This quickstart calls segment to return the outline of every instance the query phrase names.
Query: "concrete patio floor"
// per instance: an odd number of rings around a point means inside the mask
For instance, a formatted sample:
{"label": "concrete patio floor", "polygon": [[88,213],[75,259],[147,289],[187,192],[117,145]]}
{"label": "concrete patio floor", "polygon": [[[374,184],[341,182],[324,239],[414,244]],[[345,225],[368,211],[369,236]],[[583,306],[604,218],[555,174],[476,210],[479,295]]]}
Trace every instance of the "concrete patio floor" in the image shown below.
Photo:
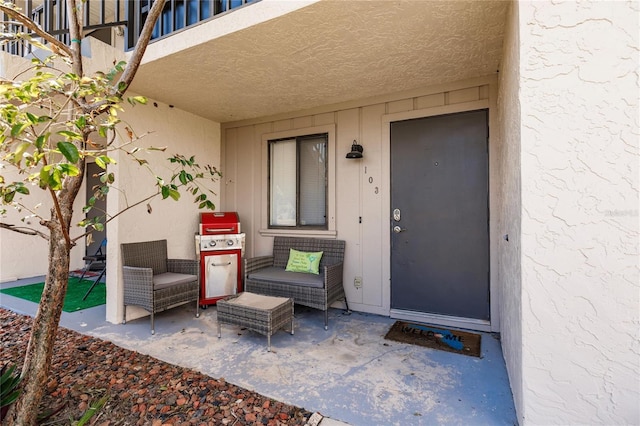
{"label": "concrete patio floor", "polygon": [[[327,417],[320,424],[326,426],[343,422],[352,425],[517,425],[512,396],[498,338],[493,334],[482,333],[482,358],[462,355],[385,340],[384,336],[395,320],[375,315],[331,309],[329,315],[329,330],[324,330],[323,312],[296,306],[294,336],[282,330],[272,337],[272,352],[267,352],[267,340],[265,336],[230,325],[222,325],[222,339],[217,338],[216,306],[201,311],[200,319],[194,317],[195,305],[189,304],[156,315],[156,335],[150,335],[149,317],[135,320],[123,325],[105,322],[105,305],[73,313],[62,313],[61,326],[110,341],[122,347],[155,357],[166,362],[194,369],[215,378],[221,378],[274,399],[299,406]],[[22,314],[35,316],[37,304],[3,294],[0,298],[0,306]],[[43,276],[0,284],[4,288],[42,281]]]}

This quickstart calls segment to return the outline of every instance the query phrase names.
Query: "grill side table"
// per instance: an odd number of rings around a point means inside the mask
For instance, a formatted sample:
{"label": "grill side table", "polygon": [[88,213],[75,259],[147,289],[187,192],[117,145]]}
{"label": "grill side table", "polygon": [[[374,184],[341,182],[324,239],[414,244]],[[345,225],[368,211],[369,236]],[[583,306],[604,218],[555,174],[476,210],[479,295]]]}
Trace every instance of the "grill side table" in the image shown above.
{"label": "grill side table", "polygon": [[294,332],[293,314],[294,310],[294,302],[292,298],[276,297],[244,292],[217,301],[218,338],[221,338],[221,323],[241,326],[267,336],[268,340],[268,351],[271,351],[271,337],[276,331],[289,325],[293,336]]}

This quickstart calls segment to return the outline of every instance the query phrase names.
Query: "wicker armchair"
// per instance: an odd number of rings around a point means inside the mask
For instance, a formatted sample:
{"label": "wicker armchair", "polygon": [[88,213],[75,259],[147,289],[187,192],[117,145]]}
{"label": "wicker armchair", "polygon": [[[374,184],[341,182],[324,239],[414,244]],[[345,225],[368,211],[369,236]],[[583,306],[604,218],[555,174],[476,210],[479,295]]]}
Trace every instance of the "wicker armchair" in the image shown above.
{"label": "wicker armchair", "polygon": [[123,266],[124,296],[124,310],[123,325],[126,321],[126,306],[131,305],[138,306],[150,312],[151,322],[151,334],[155,334],[154,323],[154,314],[172,307],[189,302],[195,302],[196,317],[199,317],[199,264],[197,260],[175,259],[167,259],[167,240],[162,240],[121,244],[121,251]]}
{"label": "wicker armchair", "polygon": [[[244,272],[245,290],[249,292],[273,296],[293,298],[295,303],[325,311],[325,329],[328,329],[328,309],[334,302],[343,299],[347,305],[346,297],[343,285],[343,264],[345,248],[345,241],[311,238],[287,237],[274,237],[273,255],[245,259]],[[320,264],[320,275],[285,271],[291,248],[301,251],[310,252],[323,252]]]}

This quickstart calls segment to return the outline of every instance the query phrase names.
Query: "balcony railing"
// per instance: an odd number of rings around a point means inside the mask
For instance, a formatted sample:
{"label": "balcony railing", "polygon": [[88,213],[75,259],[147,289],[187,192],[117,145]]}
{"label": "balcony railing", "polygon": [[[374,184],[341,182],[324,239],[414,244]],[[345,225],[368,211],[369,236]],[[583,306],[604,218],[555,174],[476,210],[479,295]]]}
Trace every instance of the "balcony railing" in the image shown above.
{"label": "balcony railing", "polygon": [[[125,50],[132,49],[135,45],[154,0],[84,0],[83,5],[83,24],[85,36],[89,34],[111,45],[111,27],[119,27],[125,32]],[[257,0],[165,0],[164,9],[154,28],[152,40],[163,38],[175,32]],[[44,30],[66,44],[70,43],[68,24],[68,17],[65,0],[15,0],[16,4],[21,7],[23,12]],[[31,46],[19,40],[2,43],[2,50],[21,56],[31,53]],[[25,28],[4,15],[0,17],[5,27],[3,32],[28,32]]]}

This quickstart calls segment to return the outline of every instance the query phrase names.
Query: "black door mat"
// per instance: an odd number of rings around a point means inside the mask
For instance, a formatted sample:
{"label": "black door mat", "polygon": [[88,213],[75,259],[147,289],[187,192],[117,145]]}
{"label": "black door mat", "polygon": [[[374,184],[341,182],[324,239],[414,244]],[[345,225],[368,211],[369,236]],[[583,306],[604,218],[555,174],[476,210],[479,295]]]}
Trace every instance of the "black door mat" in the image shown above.
{"label": "black door mat", "polygon": [[386,339],[405,343],[414,344],[430,348],[477,357],[481,357],[481,335],[474,333],[457,330],[453,330],[435,326],[396,321],[384,338]]}

